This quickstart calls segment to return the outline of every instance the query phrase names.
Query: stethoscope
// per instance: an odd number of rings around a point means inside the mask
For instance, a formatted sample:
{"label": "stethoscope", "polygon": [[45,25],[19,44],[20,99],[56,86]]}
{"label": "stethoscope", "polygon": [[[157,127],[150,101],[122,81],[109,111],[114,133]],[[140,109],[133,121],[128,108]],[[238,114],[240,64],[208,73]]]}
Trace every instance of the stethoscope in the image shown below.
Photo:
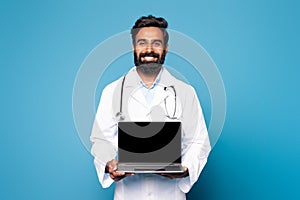
{"label": "stethoscope", "polygon": [[[170,116],[170,114],[168,112],[166,101],[167,98],[164,99],[164,103],[167,116],[166,114],[166,117],[170,119],[177,119],[177,117],[175,117],[177,104],[177,96],[175,88],[172,84],[171,86],[164,86],[164,91],[166,91],[169,89],[167,88],[172,88],[172,89],[174,93],[174,111],[172,116]],[[116,113],[116,118],[120,120],[118,121],[122,121],[125,120],[125,117],[122,111],[123,107],[123,95],[124,85],[126,77],[126,75],[125,74],[122,80],[121,89],[120,105],[120,109],[119,112]]]}

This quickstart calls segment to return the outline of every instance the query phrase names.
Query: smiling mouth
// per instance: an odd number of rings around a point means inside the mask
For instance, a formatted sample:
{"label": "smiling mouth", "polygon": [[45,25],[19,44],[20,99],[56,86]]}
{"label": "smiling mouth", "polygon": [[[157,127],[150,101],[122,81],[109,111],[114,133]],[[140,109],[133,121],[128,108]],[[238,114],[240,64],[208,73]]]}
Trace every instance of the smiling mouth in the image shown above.
{"label": "smiling mouth", "polygon": [[156,57],[148,56],[144,56],[146,57],[142,57],[142,61],[150,62],[153,61],[157,61],[157,58]]}

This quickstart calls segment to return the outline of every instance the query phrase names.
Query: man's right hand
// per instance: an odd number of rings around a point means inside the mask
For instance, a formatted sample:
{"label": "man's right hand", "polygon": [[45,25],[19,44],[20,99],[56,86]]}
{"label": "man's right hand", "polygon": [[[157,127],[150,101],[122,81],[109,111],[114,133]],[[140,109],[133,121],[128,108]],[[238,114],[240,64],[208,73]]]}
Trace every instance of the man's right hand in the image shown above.
{"label": "man's right hand", "polygon": [[130,173],[120,172],[116,172],[118,164],[117,160],[114,159],[108,162],[107,163],[105,168],[105,172],[110,174],[110,176],[113,180],[117,182],[118,181],[119,181],[124,178],[128,176],[131,176],[135,174]]}

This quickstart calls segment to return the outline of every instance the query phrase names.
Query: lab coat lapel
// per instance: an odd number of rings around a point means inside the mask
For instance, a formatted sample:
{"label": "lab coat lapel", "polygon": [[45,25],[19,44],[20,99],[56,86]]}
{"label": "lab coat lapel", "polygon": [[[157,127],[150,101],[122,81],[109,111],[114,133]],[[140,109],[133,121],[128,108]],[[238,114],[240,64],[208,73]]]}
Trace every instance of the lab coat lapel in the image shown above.
{"label": "lab coat lapel", "polygon": [[163,102],[165,98],[167,98],[168,95],[164,88],[164,87],[168,87],[174,85],[174,79],[172,75],[164,68],[163,69],[161,76],[161,81],[160,79],[159,85],[160,85],[155,92],[155,94],[151,104],[153,106],[158,105],[162,102]]}
{"label": "lab coat lapel", "polygon": [[126,83],[124,86],[124,93],[128,98],[130,95],[130,98],[134,99],[136,102],[147,108],[149,107],[149,106],[141,89],[139,88],[141,87],[139,81],[137,73],[133,68],[131,71],[130,70],[126,76]]}
{"label": "lab coat lapel", "polygon": [[139,89],[135,91],[131,94],[132,99],[133,98],[137,102],[143,106],[147,108],[149,108],[149,105],[146,100],[144,94],[143,94],[141,89]]}
{"label": "lab coat lapel", "polygon": [[151,103],[151,107],[157,105],[158,105],[162,102],[163,102],[166,97],[167,99],[167,95],[168,97],[166,90],[165,92],[164,87],[158,86],[156,89],[155,94]]}
{"label": "lab coat lapel", "polygon": [[137,73],[134,69],[130,70],[126,76],[126,81],[125,79],[126,84],[124,86],[124,93],[128,98],[127,94],[137,102],[146,108],[147,108],[151,107],[155,105],[159,105],[167,96],[167,94],[164,89],[164,86],[168,87],[174,85],[175,80],[173,76],[164,68],[163,67],[161,77],[158,88],[155,89],[157,89],[155,93],[154,97],[150,106],[146,100],[144,95],[141,89],[139,88],[141,87]]}

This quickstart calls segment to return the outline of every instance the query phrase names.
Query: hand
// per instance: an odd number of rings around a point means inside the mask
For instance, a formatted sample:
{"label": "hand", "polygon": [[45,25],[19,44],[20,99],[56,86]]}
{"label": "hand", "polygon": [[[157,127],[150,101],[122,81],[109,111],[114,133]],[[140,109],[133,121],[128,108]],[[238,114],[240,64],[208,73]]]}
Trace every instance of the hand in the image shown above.
{"label": "hand", "polygon": [[110,174],[110,176],[113,180],[117,182],[124,178],[128,176],[131,176],[135,174],[122,172],[116,172],[118,163],[118,162],[114,159],[108,162],[107,163],[105,168],[105,172]]}
{"label": "hand", "polygon": [[182,173],[162,173],[158,175],[160,175],[171,179],[178,178],[183,178],[189,175],[189,172],[187,167],[182,167],[184,168],[184,172]]}

